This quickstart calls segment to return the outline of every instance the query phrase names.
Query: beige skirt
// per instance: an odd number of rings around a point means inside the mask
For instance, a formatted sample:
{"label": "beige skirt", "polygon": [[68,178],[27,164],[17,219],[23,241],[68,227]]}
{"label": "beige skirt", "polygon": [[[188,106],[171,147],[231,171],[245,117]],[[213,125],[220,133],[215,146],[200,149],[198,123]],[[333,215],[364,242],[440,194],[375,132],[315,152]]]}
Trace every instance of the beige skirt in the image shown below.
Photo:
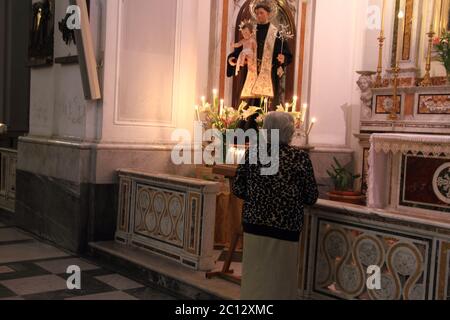
{"label": "beige skirt", "polygon": [[298,259],[299,243],[280,240],[244,233],[243,268],[241,294],[241,300],[293,300],[298,299]]}

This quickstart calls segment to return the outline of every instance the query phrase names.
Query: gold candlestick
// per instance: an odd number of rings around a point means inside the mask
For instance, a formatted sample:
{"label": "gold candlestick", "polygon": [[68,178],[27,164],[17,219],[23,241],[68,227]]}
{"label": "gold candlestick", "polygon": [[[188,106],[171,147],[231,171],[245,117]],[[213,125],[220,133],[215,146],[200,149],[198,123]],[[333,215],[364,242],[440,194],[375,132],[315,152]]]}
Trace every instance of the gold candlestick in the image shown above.
{"label": "gold candlestick", "polygon": [[397,63],[393,70],[394,74],[393,96],[393,106],[388,118],[389,120],[394,121],[398,120],[398,118],[397,111],[399,107],[398,102],[398,79],[400,70],[399,66],[399,62],[397,60]]}
{"label": "gold candlestick", "polygon": [[433,43],[433,38],[435,34],[434,31],[430,31],[427,35],[429,39],[428,48],[426,67],[425,68],[426,72],[423,80],[421,81],[420,86],[423,87],[432,86],[431,73],[430,74],[431,68],[431,63]]}

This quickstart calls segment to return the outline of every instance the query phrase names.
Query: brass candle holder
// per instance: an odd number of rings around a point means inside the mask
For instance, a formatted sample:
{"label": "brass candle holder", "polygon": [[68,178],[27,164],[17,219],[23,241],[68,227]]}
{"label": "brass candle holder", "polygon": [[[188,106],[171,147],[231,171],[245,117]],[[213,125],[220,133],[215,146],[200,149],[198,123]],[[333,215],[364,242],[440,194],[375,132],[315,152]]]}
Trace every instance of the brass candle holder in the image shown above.
{"label": "brass candle holder", "polygon": [[435,32],[434,31],[430,31],[427,35],[429,39],[428,42],[428,50],[426,62],[426,69],[425,67],[426,72],[424,78],[420,83],[420,86],[423,87],[432,86],[433,84],[431,78],[431,73],[430,75],[431,67],[432,50],[433,46],[433,38],[435,34]]}
{"label": "brass candle holder", "polygon": [[394,121],[398,120],[398,116],[397,111],[399,109],[398,92],[398,81],[400,69],[398,60],[396,64],[396,65],[393,69],[394,78],[393,91],[393,106],[388,118],[389,120]]}

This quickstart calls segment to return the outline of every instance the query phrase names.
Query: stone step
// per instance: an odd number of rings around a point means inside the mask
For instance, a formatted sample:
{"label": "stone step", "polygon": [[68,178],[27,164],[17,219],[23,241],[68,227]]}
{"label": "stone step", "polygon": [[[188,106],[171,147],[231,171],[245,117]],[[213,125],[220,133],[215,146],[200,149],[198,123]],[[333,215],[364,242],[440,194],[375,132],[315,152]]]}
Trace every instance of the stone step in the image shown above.
{"label": "stone step", "polygon": [[90,256],[102,264],[111,266],[120,272],[146,284],[164,288],[183,299],[200,300],[238,300],[240,296],[240,286],[219,278],[215,279],[206,279],[205,272],[194,271],[166,258],[151,253],[139,248],[126,246],[113,241],[108,242],[98,242],[89,244],[90,250]]}

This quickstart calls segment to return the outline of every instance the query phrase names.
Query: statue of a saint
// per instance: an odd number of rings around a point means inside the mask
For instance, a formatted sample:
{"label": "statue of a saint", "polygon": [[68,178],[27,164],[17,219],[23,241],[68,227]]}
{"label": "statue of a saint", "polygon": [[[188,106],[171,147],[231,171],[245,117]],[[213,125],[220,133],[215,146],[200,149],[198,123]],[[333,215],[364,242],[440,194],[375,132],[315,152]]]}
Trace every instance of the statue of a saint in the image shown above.
{"label": "statue of a saint", "polygon": [[288,44],[282,40],[277,29],[270,21],[277,13],[277,5],[275,1],[271,0],[255,0],[251,7],[257,22],[255,35],[256,43],[256,68],[247,65],[243,67],[238,60],[243,50],[243,46],[237,47],[228,57],[227,77],[232,77],[236,75],[236,68],[246,69],[247,73],[246,80],[241,93],[241,99],[247,101],[249,105],[257,106],[261,105],[261,99],[270,98],[273,102],[270,109],[274,110],[281,102],[278,96],[280,80],[284,73],[285,68],[292,62],[292,56]]}

